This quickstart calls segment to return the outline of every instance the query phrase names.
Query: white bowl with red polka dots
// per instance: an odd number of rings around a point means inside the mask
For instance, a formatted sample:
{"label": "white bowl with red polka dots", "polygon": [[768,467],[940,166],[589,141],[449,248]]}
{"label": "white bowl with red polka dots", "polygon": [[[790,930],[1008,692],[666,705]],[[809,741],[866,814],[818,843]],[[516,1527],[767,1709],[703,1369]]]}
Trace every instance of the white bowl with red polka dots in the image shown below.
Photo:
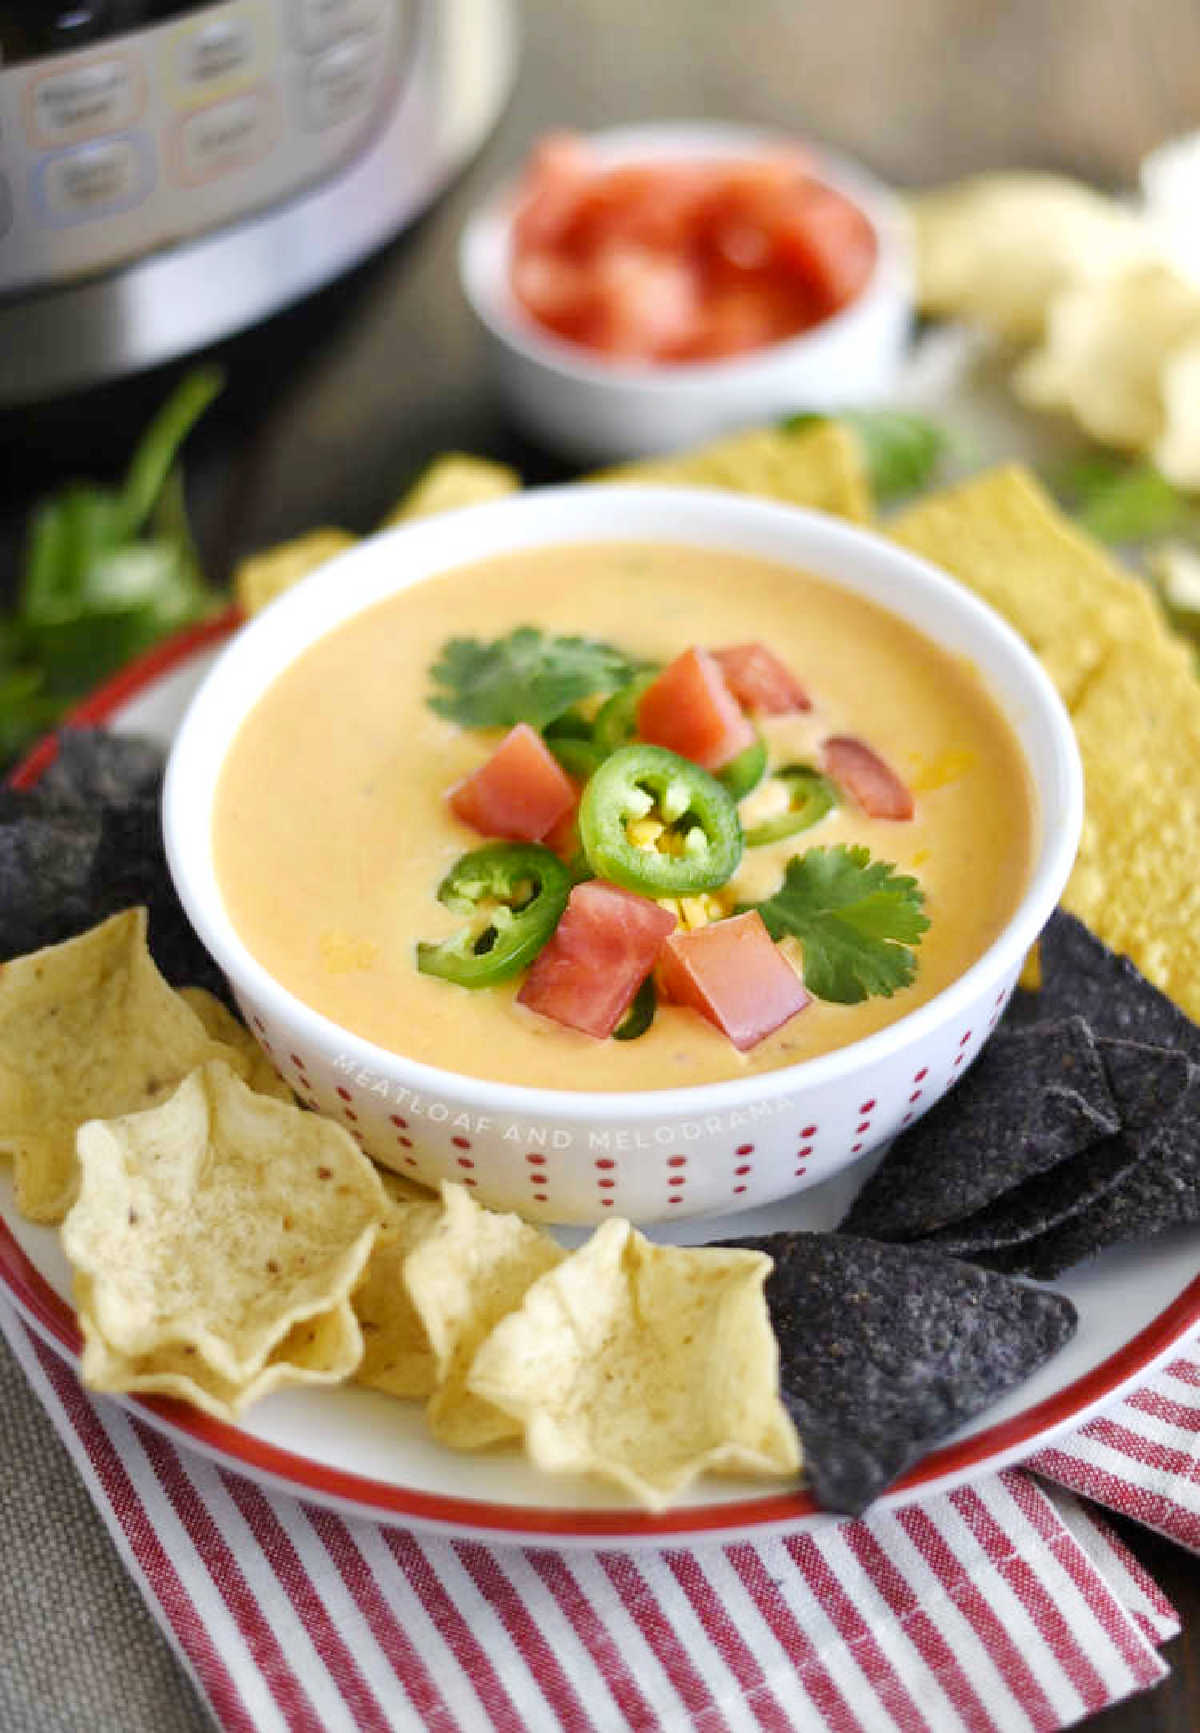
{"label": "white bowl with red polka dots", "polygon": [[[945,574],[874,535],[829,517],[730,494],[689,490],[587,486],[543,490],[396,528],[356,545],[289,592],[235,636],[194,698],[170,753],[163,820],[171,872],[192,923],[226,974],[251,1029],[305,1104],[341,1122],[378,1163],[431,1185],[457,1179],[489,1206],[562,1223],[592,1223],[617,1214],[645,1223],[752,1208],[821,1182],[875,1149],[928,1109],[972,1061],[1000,1016],[1029,949],[1062,893],[1076,851],[1082,818],[1082,774],[1069,718],[1035,657],[999,617]],[[1028,887],[1004,930],[982,956],[946,990],[890,1026],[839,1051],[761,1075],[693,1087],[619,1093],[522,1087],[459,1075],[375,1046],[303,1003],[273,978],[242,941],[224,906],[212,855],[212,807],[221,766],[242,720],[271,682],[319,636],[403,587],[490,555],[558,543],[630,540],[691,543],[793,564],[887,606],[952,653],[970,657],[1008,719],[1025,753],[1035,800],[1036,847]]]}

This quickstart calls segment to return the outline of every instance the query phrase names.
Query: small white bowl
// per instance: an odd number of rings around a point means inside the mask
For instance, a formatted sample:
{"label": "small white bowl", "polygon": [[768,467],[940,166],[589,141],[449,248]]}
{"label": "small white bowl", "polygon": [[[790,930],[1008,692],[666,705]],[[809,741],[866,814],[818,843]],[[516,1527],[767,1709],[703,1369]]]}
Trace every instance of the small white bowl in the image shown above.
{"label": "small white bowl", "polygon": [[[164,801],[166,846],[173,879],[194,927],[229,979],[249,1025],[302,1099],[345,1124],[378,1162],[433,1185],[446,1178],[464,1181],[487,1205],[559,1222],[595,1222],[614,1212],[642,1222],[755,1207],[827,1179],[892,1136],[935,1102],[974,1057],[999,1017],[1029,948],[1057,902],[1075,857],[1082,817],[1082,774],[1069,717],[1030,650],[996,614],[947,576],[888,542],[832,518],[717,491],[584,486],[537,491],[392,529],[360,543],[305,580],[239,633],[214,666],[187,712],[169,759]],[[1035,854],[1029,883],[1003,933],[955,983],[899,1021],[842,1050],[753,1077],[684,1088],[618,1093],[551,1090],[468,1078],[382,1049],[332,1022],[287,991],[248,950],[225,908],[212,854],[213,802],[221,767],[243,720],[266,689],[311,643],[397,590],[490,555],[550,544],[627,539],[699,545],[791,564],[879,602],[953,654],[970,657],[1008,719],[1027,758],[1037,811]]]}
{"label": "small white bowl", "polygon": [[624,363],[606,360],[539,329],[515,301],[510,282],[511,231],[515,205],[515,182],[501,187],[467,223],[460,242],[460,274],[465,293],[486,334],[492,367],[513,419],[547,447],[579,463],[604,463],[676,450],[739,426],[809,410],[824,411],[885,401],[897,381],[912,321],[913,293],[909,238],[904,214],[897,197],[864,169],[830,151],[763,130],[730,125],[680,122],[589,134],[585,143],[605,165],[658,160],[743,159],[799,142],[823,180],[853,201],[872,224],[878,242],[875,268],[864,290],[840,312],[798,336],[728,360],[686,364]]}

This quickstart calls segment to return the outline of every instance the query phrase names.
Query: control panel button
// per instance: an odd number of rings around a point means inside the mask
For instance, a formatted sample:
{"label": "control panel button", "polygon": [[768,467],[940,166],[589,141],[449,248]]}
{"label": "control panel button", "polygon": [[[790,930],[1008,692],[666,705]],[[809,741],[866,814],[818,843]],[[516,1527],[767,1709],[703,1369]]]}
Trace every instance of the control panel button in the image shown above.
{"label": "control panel button", "polygon": [[177,165],[180,179],[187,185],[196,185],[259,162],[269,151],[275,142],[278,130],[277,105],[268,89],[261,87],[244,94],[210,106],[191,115],[180,123],[177,135]]}
{"label": "control panel button", "polygon": [[54,222],[70,223],[114,214],[139,202],[149,190],[151,175],[147,153],[134,137],[105,140],[44,160],[35,172],[35,200]]}
{"label": "control panel button", "polygon": [[378,72],[378,54],[376,45],[368,37],[349,38],[328,50],[310,65],[307,72],[304,95],[304,123],[313,130],[322,130],[361,116],[369,109],[376,87]]}
{"label": "control panel button", "polygon": [[126,129],[139,115],[145,90],[140,69],[126,56],[116,55],[83,62],[37,78],[26,89],[26,118],[31,141],[35,146],[49,147]]}
{"label": "control panel button", "polygon": [[384,5],[392,0],[294,0],[295,29],[299,46],[307,53],[319,52],[346,37],[375,29],[380,22]]}
{"label": "control panel button", "polygon": [[186,33],[177,47],[177,71],[180,84],[188,91],[205,91],[247,72],[253,66],[255,50],[254,28],[249,15],[236,13],[215,19]]}

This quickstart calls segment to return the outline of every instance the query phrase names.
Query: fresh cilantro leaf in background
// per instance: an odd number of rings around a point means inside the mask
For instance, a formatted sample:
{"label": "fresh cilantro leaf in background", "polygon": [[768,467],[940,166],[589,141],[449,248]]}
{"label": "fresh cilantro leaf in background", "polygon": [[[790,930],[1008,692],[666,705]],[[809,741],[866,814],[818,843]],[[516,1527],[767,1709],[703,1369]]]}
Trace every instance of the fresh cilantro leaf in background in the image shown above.
{"label": "fresh cilantro leaf in background", "polygon": [[523,626],[491,642],[470,638],[449,639],[429,673],[434,685],[444,689],[427,700],[436,714],[467,727],[510,727],[522,721],[540,729],[584,698],[614,690],[632,680],[640,665],[612,646],[589,638],[548,636],[536,627]]}
{"label": "fresh cilantro leaf in background", "polygon": [[0,760],[15,756],[94,684],[167,633],[213,610],[219,599],[205,584],[187,522],[178,452],[188,432],[222,387],[221,375],[213,369],[198,369],[186,376],[142,435],[121,488],[112,491],[91,482],[73,482],[36,506],[30,516],[26,554],[17,610],[0,621]]}
{"label": "fresh cilantro leaf in background", "polygon": [[874,995],[890,996],[913,980],[917,964],[912,950],[930,924],[923,911],[924,895],[915,878],[898,874],[892,862],[873,861],[866,847],[841,845],[831,848],[814,848],[789,860],[781,890],[756,906],[774,940],[791,935],[803,946],[805,986],[818,998],[851,1005]]}
{"label": "fresh cilantro leaf in background", "polygon": [[1068,463],[1050,477],[1051,486],[1083,529],[1109,544],[1127,544],[1177,533],[1196,520],[1190,500],[1151,464],[1098,453]]}
{"label": "fresh cilantro leaf in background", "polygon": [[789,428],[799,428],[832,418],[850,428],[860,440],[869,474],[870,485],[878,503],[886,504],[920,489],[931,480],[942,458],[949,452],[953,442],[946,428],[917,413],[900,410],[842,410],[835,419],[813,411],[795,415],[785,424]]}

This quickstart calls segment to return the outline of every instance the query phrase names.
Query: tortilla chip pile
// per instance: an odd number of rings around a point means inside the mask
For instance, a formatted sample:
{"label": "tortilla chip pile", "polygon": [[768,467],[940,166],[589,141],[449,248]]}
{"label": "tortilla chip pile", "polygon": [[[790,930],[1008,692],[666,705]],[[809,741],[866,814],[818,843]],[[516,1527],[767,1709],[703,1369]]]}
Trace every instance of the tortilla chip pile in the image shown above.
{"label": "tortilla chip pile", "polygon": [[1200,488],[1200,287],[1176,268],[1151,225],[1139,214],[1077,183],[1047,174],[984,175],[917,197],[912,203],[917,258],[918,302],[923,312],[973,323],[1009,343],[1032,346],[1012,377],[1017,395],[1034,407],[1066,413],[1090,436],[1109,445],[1145,453],[1170,480],[1185,488]]}
{"label": "tortilla chip pile", "polygon": [[1027,473],[1015,467],[994,471],[917,503],[893,522],[891,532],[903,545],[945,567],[1004,615],[1033,646],[1071,711],[1085,772],[1085,826],[1077,863],[1062,901],[1113,949],[1131,957],[1144,974],[1193,1016],[1200,1017],[1200,689],[1189,650],[1170,633],[1148,590],[1066,519]]}
{"label": "tortilla chip pile", "polygon": [[1048,1279],[1109,1247],[1200,1220],[1200,1031],[1124,959],[1107,950],[1079,921],[1060,911],[1040,941],[1042,985],[1035,993],[1019,992],[1004,1024],[960,1084],[894,1144],[853,1205],[840,1230],[891,1242],[916,1243],[1012,1273]]}
{"label": "tortilla chip pile", "polygon": [[[0,944],[21,956],[0,971],[0,1151],[15,1158],[18,1206],[40,1221],[59,1221],[76,1276],[86,1380],[99,1390],[167,1392],[226,1417],[280,1384],[348,1380],[421,1403],[440,1441],[470,1450],[520,1440],[540,1468],[597,1475],[657,1509],[706,1471],[790,1477],[803,1457],[820,1502],[855,1513],[943,1436],[1032,1373],[1075,1329],[1070,1302],[1012,1281],[1007,1271],[1049,1276],[1108,1244],[1200,1218],[1200,1155],[1195,1134],[1200,1033],[1177,1006],[1067,914],[1044,935],[1039,991],[1018,996],[1002,1030],[956,1090],[897,1146],[853,1208],[850,1235],[788,1235],[694,1249],[660,1247],[613,1220],[573,1254],[518,1217],[483,1210],[461,1186],[434,1195],[372,1167],[343,1129],[301,1110],[228,1006],[223,985],[174,899],[158,831],[159,755],[138,742],[67,731],[56,762],[33,793],[0,795]],[[1070,905],[1190,1011],[1200,1004],[1196,864],[1200,699],[1188,662],[1143,589],[1068,523],[1022,471],[1005,470],[921,503],[895,524],[896,535],[976,588],[1031,641],[1073,711],[1088,776],[1088,826]],[[726,439],[690,457],[617,475],[756,491],[865,520],[871,511],[863,453],[847,429],[824,424]],[[511,473],[450,458],[397,509],[402,517],[510,489]],[[242,575],[241,599],[254,608],[349,539],[322,531],[317,540]]]}

